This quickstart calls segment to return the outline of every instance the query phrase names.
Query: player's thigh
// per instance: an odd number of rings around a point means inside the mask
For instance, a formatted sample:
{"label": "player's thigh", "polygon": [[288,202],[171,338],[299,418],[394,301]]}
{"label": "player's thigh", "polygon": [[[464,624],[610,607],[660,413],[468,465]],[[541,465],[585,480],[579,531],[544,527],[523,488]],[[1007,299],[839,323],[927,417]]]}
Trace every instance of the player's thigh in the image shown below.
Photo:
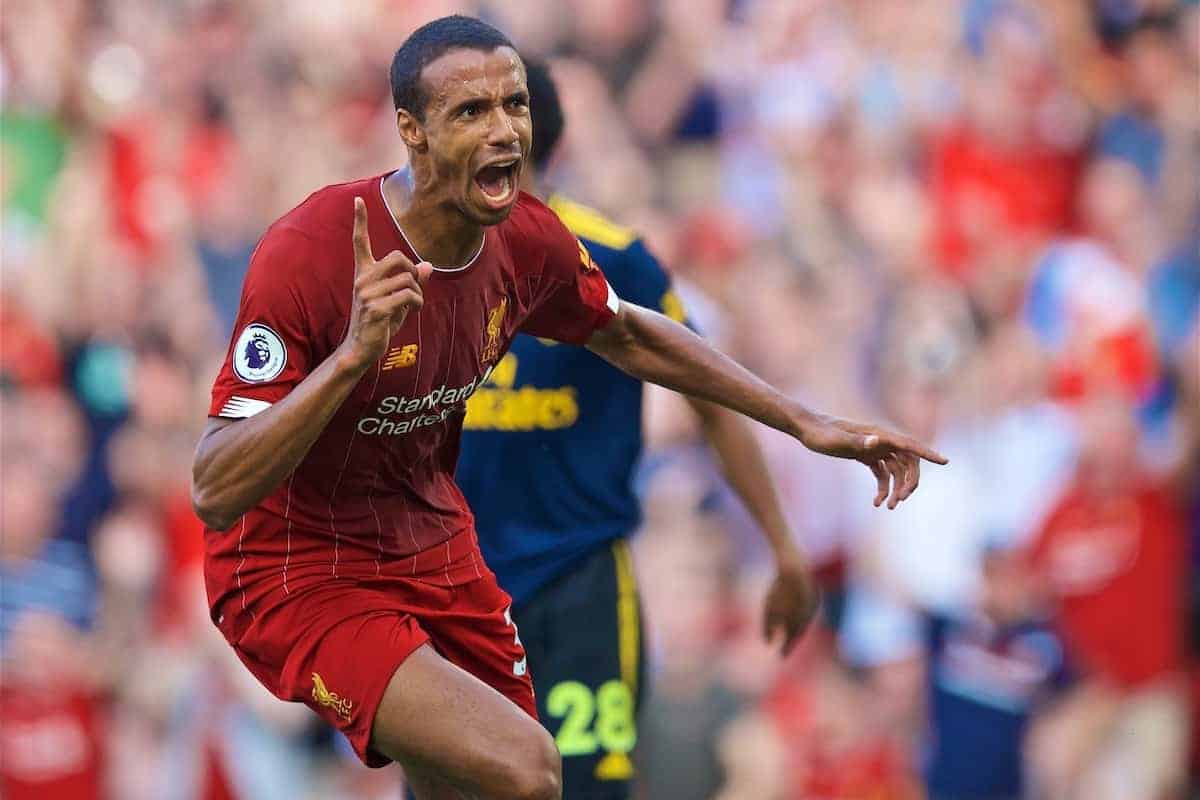
{"label": "player's thigh", "polygon": [[623,541],[596,552],[567,575],[542,590],[514,615],[529,655],[540,719],[551,733],[562,756],[564,796],[581,800],[613,800],[631,796],[634,770],[631,754],[637,740],[637,714],[643,669],[640,612],[627,546]]}
{"label": "player's thigh", "polygon": [[557,797],[558,777],[558,757],[548,736],[535,720],[494,689],[437,654],[429,644],[418,648],[396,669],[376,713],[372,729],[371,749],[413,768],[416,773],[437,775],[467,794],[488,797]]}

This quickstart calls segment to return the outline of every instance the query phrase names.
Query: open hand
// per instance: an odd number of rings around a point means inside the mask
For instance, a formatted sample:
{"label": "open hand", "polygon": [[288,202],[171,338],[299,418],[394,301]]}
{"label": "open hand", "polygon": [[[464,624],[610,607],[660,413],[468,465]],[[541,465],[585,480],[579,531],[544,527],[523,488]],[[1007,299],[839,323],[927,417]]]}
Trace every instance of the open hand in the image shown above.
{"label": "open hand", "polygon": [[403,323],[410,310],[419,310],[423,304],[423,286],[432,272],[432,266],[426,262],[415,265],[400,251],[394,250],[378,261],[373,258],[369,237],[366,205],[361,197],[355,197],[353,243],[355,262],[354,295],[352,299],[348,331],[343,344],[354,364],[365,367],[375,363],[386,354],[392,336]]}
{"label": "open hand", "polygon": [[875,426],[827,417],[819,417],[805,424],[800,438],[804,445],[815,452],[860,461],[870,469],[877,480],[878,490],[873,503],[877,508],[886,500],[888,509],[893,509],[915,491],[919,484],[921,459],[940,465],[949,463],[944,456],[910,437]]}

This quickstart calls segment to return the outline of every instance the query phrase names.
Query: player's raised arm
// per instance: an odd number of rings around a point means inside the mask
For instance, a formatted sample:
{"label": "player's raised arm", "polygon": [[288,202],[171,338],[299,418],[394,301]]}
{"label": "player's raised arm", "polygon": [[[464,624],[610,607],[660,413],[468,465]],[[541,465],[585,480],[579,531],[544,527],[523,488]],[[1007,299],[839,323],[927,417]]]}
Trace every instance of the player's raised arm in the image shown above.
{"label": "player's raised arm", "polygon": [[909,437],[875,426],[843,420],[812,412],[757,377],[684,326],[648,309],[624,301],[613,321],[593,332],[587,343],[588,348],[632,376],[698,398],[722,405],[795,437],[810,450],[832,456],[857,460],[867,466],[877,478],[878,490],[874,500],[876,506],[886,501],[891,509],[917,489],[921,458],[941,465],[948,462],[942,455]]}
{"label": "player's raised arm", "polygon": [[[274,404],[251,400],[267,408],[244,419],[211,418],[196,450],[193,465],[192,502],[198,516],[212,529],[224,530],[278,486],[299,464],[366,370],[385,354],[392,332],[402,323],[409,310],[422,307],[422,284],[432,271],[429,264],[414,265],[402,253],[394,251],[377,262],[372,255],[367,230],[367,210],[361,198],[355,198],[353,244],[355,263],[355,280],[347,335],[337,349]],[[272,330],[275,339],[265,346],[286,347]],[[230,358],[240,357],[235,347]],[[256,278],[252,269],[248,283]],[[244,399],[238,408],[248,405]]]}

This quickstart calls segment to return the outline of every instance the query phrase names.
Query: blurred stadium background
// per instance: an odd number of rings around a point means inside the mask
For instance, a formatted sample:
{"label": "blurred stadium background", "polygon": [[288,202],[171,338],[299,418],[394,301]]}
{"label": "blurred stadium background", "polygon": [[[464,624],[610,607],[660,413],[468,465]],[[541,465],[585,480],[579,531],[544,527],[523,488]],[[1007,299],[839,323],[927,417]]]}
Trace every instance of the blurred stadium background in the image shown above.
{"label": "blurred stadium background", "polygon": [[[715,341],[769,379],[823,410],[889,420],[937,443],[953,467],[927,470],[919,493],[894,514],[873,510],[867,471],[818,459],[778,436],[762,435],[795,530],[826,586],[824,623],[787,662],[761,642],[758,614],[770,567],[755,532],[722,487],[677,398],[655,393],[647,407],[650,442],[641,479],[647,518],[636,544],[653,655],[653,692],[638,742],[643,797],[652,800],[910,799],[1016,751],[1047,797],[1140,800],[1186,796],[1197,681],[1195,564],[1200,532],[1200,4],[1162,0],[602,0],[278,2],[274,0],[7,0],[0,12],[2,190],[0,600],[0,797],[164,799],[398,798],[398,770],[365,771],[306,709],[276,703],[239,666],[206,618],[198,573],[202,531],[188,504],[189,461],[231,325],[246,259],[265,226],[317,187],[400,165],[385,69],[396,46],[421,22],[453,11],[484,15],[529,52],[550,57],[569,115],[565,147],[551,174],[555,187],[642,231],[676,277],[691,314]],[[1041,628],[1019,648],[995,649],[995,633],[1019,619]]]}

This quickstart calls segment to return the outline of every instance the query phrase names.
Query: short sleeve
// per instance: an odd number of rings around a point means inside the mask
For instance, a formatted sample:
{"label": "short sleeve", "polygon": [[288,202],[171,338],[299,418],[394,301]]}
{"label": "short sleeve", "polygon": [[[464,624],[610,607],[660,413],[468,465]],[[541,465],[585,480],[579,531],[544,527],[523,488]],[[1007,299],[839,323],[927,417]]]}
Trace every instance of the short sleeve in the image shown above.
{"label": "short sleeve", "polygon": [[308,255],[312,248],[307,236],[292,228],[272,227],[253,252],[244,283],[237,317],[226,356],[212,390],[209,416],[243,419],[259,413],[285,397],[312,369],[312,342],[299,282],[306,273]]}
{"label": "short sleeve", "polygon": [[585,343],[594,331],[603,327],[614,318],[619,308],[618,296],[583,244],[547,209],[545,228],[545,263],[531,311],[521,325],[521,331],[536,336],[573,344]]}

